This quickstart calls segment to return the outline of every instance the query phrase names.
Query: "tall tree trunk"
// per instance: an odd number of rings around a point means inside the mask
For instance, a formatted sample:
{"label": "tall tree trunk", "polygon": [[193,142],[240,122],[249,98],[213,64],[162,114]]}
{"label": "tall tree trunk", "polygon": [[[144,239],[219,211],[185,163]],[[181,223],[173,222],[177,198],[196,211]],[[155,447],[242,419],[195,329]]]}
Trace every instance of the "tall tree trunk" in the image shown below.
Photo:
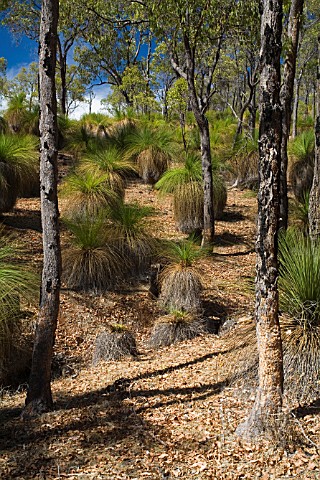
{"label": "tall tree trunk", "polygon": [[280,156],[281,134],[281,110],[279,94],[280,88],[280,67],[282,16],[282,0],[264,0],[261,27],[261,56],[260,105],[259,154],[258,227],[256,245],[257,258],[256,277],[256,307],[255,311],[258,348],[259,356],[259,384],[254,405],[249,418],[236,429],[238,434],[248,439],[252,439],[261,434],[266,427],[269,418],[277,414],[282,406],[283,372],[282,359],[282,348],[278,315],[278,296],[277,281],[278,275],[277,242],[279,203]]}
{"label": "tall tree trunk", "polygon": [[202,247],[212,245],[215,231],[214,208],[213,204],[214,194],[212,172],[212,161],[210,143],[209,124],[204,111],[201,110],[198,99],[195,83],[195,69],[194,52],[190,46],[188,38],[184,37],[184,41],[186,53],[187,67],[187,77],[188,89],[190,97],[190,104],[198,126],[200,135],[201,152],[204,200],[203,224],[202,241]]}
{"label": "tall tree trunk", "polygon": [[297,134],[298,112],[299,106],[299,99],[300,87],[302,79],[303,73],[303,69],[301,69],[298,77],[295,81],[294,86],[294,100],[292,117],[292,133],[291,135],[293,139],[296,138]]}
{"label": "tall tree trunk", "polygon": [[60,93],[60,103],[61,113],[64,115],[68,114],[67,113],[67,89],[66,80],[67,64],[67,60],[66,55],[63,51],[61,43],[59,38],[57,38],[58,55],[58,59],[60,71],[61,86]]}
{"label": "tall tree trunk", "polygon": [[212,245],[215,231],[214,212],[213,198],[214,193],[213,189],[212,166],[212,162],[210,145],[209,124],[207,119],[204,114],[202,120],[197,122],[200,132],[201,155],[202,163],[202,175],[203,179],[204,201],[203,223],[202,242],[202,247]]}
{"label": "tall tree trunk", "polygon": [[282,131],[281,154],[280,185],[280,217],[279,228],[287,229],[288,219],[288,206],[287,183],[287,171],[288,161],[287,148],[290,131],[292,104],[296,66],[297,54],[302,13],[303,13],[304,0],[292,0],[289,15],[289,19],[287,33],[288,48],[285,60],[283,74],[283,80],[280,97],[282,108]]}
{"label": "tall tree trunk", "polygon": [[41,205],[44,255],[40,304],[38,321],[36,331],[31,372],[25,407],[24,416],[36,415],[49,410],[53,407],[51,388],[51,365],[59,307],[61,260],[58,217],[57,180],[57,114],[55,78],[57,28],[59,9],[59,0],[43,0],[41,13],[39,67],[40,103],[40,131],[41,153],[40,174],[41,196]]}
{"label": "tall tree trunk", "polygon": [[316,101],[316,110],[315,133],[315,150],[314,173],[313,182],[310,194],[309,203],[309,231],[311,239],[314,241],[320,238],[320,35],[318,38],[318,57],[317,78]]}

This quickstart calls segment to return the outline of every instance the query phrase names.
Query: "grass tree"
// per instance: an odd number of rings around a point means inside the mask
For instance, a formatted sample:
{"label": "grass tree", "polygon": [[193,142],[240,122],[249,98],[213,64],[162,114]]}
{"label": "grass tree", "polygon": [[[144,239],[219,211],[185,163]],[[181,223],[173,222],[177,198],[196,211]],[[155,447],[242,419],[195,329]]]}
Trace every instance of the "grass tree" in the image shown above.
{"label": "grass tree", "polygon": [[26,99],[26,95],[23,93],[18,93],[10,98],[8,102],[7,108],[4,114],[4,117],[8,125],[10,130],[15,133],[22,131],[28,119],[28,103]]}
{"label": "grass tree", "polygon": [[0,230],[0,383],[8,381],[15,382],[14,378],[9,379],[7,375],[8,371],[14,374],[13,363],[17,368],[21,366],[18,357],[23,356],[23,351],[20,352],[21,344],[20,322],[22,314],[22,307],[32,301],[37,297],[36,292],[37,277],[30,270],[23,267],[17,262],[17,258],[18,250],[12,246],[12,242],[4,236],[3,231]]}
{"label": "grass tree", "polygon": [[90,171],[97,173],[99,175],[108,175],[108,182],[110,189],[114,191],[120,198],[124,198],[124,192],[126,184],[126,179],[135,173],[135,168],[133,163],[129,160],[125,158],[121,150],[115,146],[109,146],[103,143],[99,144],[91,145],[88,151],[84,156],[79,167],[80,170],[85,172]]}
{"label": "grass tree", "polygon": [[178,310],[172,310],[170,313],[159,318],[155,323],[153,327],[149,341],[150,345],[155,348],[166,346],[182,341],[188,340],[194,338],[204,332],[204,325],[203,321],[199,316],[199,315],[193,312],[189,312]]}
{"label": "grass tree", "polygon": [[127,157],[135,160],[137,164],[138,173],[145,183],[153,184],[157,182],[162,174],[165,172],[168,167],[170,160],[175,158],[177,151],[177,146],[171,133],[166,129],[153,129],[146,125],[143,125],[135,132],[128,136],[126,152]]}
{"label": "grass tree", "polygon": [[159,302],[162,306],[169,310],[175,310],[193,312],[199,312],[201,308],[201,296],[202,286],[200,274],[196,266],[196,261],[204,254],[204,250],[199,248],[190,240],[185,240],[178,243],[173,242],[169,242],[164,250],[163,255],[167,263],[166,264],[159,276],[160,289]]}
{"label": "grass tree", "polygon": [[150,263],[158,244],[157,240],[147,231],[146,227],[145,218],[150,212],[150,208],[146,207],[142,207],[136,204],[126,204],[121,200],[109,209],[109,218],[110,222],[107,230],[108,242],[113,245],[119,253],[123,260],[122,272],[138,273],[146,269]]}
{"label": "grass tree", "polygon": [[307,130],[296,137],[289,145],[289,154],[293,161],[290,170],[289,176],[294,195],[298,201],[303,202],[305,195],[310,192],[312,186],[313,176],[315,147],[314,134],[312,130]]}
{"label": "grass tree", "polygon": [[118,252],[107,243],[107,235],[105,215],[94,215],[87,213],[82,213],[82,215],[69,219],[64,220],[67,227],[71,234],[70,245],[63,252],[63,279],[69,288],[77,290],[99,292],[103,292],[115,284],[117,278],[121,277],[122,273],[122,259]]}
{"label": "grass tree", "polygon": [[[181,231],[185,233],[190,233],[203,229],[203,197],[202,174],[201,157],[197,154],[189,153],[183,166],[167,170],[154,187],[164,194],[173,194],[173,205],[176,227]],[[213,176],[213,183],[215,192],[214,201],[214,206],[215,218],[221,218],[227,199],[227,192],[225,184],[222,178],[215,169]]]}
{"label": "grass tree", "polygon": [[279,242],[280,264],[279,290],[280,294],[280,306],[284,314],[281,321],[283,342],[284,357],[285,385],[289,394],[294,396],[300,403],[311,401],[319,395],[320,391],[319,385],[320,371],[320,244],[318,240],[313,242],[300,231],[289,229],[286,234],[282,235]]}
{"label": "grass tree", "polygon": [[106,208],[117,200],[118,196],[116,192],[110,187],[110,177],[108,173],[101,174],[98,171],[85,169],[87,170],[83,171],[78,170],[67,177],[65,179],[61,186],[60,191],[61,197],[66,200],[62,205],[62,209],[65,216],[71,217],[77,214],[96,215],[99,210]]}
{"label": "grass tree", "polygon": [[18,197],[24,194],[31,184],[36,183],[39,173],[39,154],[37,148],[37,141],[36,137],[16,135],[0,134],[0,184],[1,188],[0,193],[0,213],[6,212],[12,209]]}

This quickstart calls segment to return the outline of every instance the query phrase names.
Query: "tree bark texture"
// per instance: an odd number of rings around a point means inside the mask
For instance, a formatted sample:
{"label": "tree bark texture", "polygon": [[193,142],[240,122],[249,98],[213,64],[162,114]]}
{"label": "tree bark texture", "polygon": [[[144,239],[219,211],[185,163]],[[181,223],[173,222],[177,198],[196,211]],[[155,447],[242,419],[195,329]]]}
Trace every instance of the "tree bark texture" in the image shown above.
{"label": "tree bark texture", "polygon": [[314,241],[320,238],[320,35],[318,38],[318,60],[317,75],[316,98],[316,110],[315,133],[315,150],[314,173],[313,182],[310,194],[309,203],[309,233],[312,240]]}
{"label": "tree bark texture", "polygon": [[237,433],[247,439],[251,439],[263,433],[271,416],[276,415],[282,406],[283,373],[282,358],[282,348],[278,315],[278,291],[277,284],[278,272],[277,249],[277,237],[279,218],[279,198],[281,127],[281,110],[279,94],[280,88],[280,67],[282,16],[282,0],[264,0],[261,24],[261,48],[260,111],[259,146],[259,182],[258,205],[258,219],[256,247],[257,258],[256,275],[256,306],[255,311],[259,361],[259,384],[254,405],[249,418],[238,427]]}
{"label": "tree bark texture", "polygon": [[287,229],[288,219],[288,206],[287,183],[287,174],[288,160],[287,149],[290,130],[292,111],[292,104],[296,66],[297,54],[302,13],[303,13],[304,0],[292,0],[289,15],[289,19],[287,31],[287,37],[288,47],[283,70],[283,79],[280,97],[282,108],[282,130],[281,153],[280,186],[280,217],[279,228]]}
{"label": "tree bark texture", "polygon": [[51,388],[51,365],[59,307],[61,259],[58,218],[57,179],[57,112],[55,80],[57,29],[59,10],[59,0],[43,0],[41,13],[40,36],[39,67],[40,102],[40,148],[41,152],[40,169],[40,185],[44,256],[39,314],[35,337],[32,365],[25,409],[23,415],[25,417],[36,415],[49,410],[53,407]]}

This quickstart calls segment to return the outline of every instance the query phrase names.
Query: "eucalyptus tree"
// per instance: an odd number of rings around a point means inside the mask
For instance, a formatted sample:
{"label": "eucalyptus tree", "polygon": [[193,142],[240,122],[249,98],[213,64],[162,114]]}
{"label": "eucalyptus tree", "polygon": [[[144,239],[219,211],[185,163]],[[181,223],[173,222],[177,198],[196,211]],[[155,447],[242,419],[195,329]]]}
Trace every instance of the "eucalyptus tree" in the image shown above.
{"label": "eucalyptus tree", "polygon": [[81,68],[90,73],[93,85],[111,85],[114,95],[121,94],[127,106],[133,106],[132,90],[134,82],[130,81],[130,77],[135,76],[136,83],[143,87],[145,94],[150,97],[151,78],[150,69],[152,54],[152,45],[150,33],[144,26],[146,22],[142,20],[133,21],[131,11],[130,2],[117,2],[90,0],[85,2],[78,0],[79,16],[83,16],[82,40],[75,50],[75,58]]}
{"label": "eucalyptus tree", "polygon": [[16,76],[11,80],[7,80],[7,96],[10,98],[22,94],[25,96],[28,105],[27,107],[30,112],[34,107],[38,105],[38,64],[35,62],[33,62],[27,66],[29,67],[22,67]]}
{"label": "eucalyptus tree", "polygon": [[233,0],[219,1],[221,0],[171,1],[163,2],[154,1],[146,2],[137,2],[137,18],[141,18],[144,14],[149,19],[152,30],[159,39],[165,40],[168,54],[173,68],[178,76],[186,80],[188,87],[191,108],[193,112],[200,132],[204,196],[203,227],[203,244],[212,244],[214,235],[214,224],[212,166],[210,144],[209,125],[206,114],[215,91],[214,74],[229,27],[234,18],[234,14],[237,2]]}
{"label": "eucalyptus tree", "polygon": [[257,108],[256,93],[259,77],[259,49],[260,43],[259,20],[258,2],[252,2],[242,0],[238,2],[237,8],[242,12],[240,17],[245,21],[237,23],[232,29],[232,35],[227,39],[226,46],[222,54],[220,65],[217,70],[217,79],[218,91],[224,103],[228,106],[238,122],[234,140],[234,145],[243,129],[245,112],[249,110],[249,120],[246,126],[252,138],[254,138]]}
{"label": "eucalyptus tree", "polygon": [[[58,29],[57,46],[57,61],[60,80],[59,84],[60,88],[59,96],[61,113],[66,115],[67,111],[68,94],[67,81],[69,65],[69,58],[76,43],[79,37],[81,29],[84,28],[83,19],[78,16],[77,2],[64,1],[60,3],[60,13]],[[39,28],[41,5],[41,0],[7,0],[7,7],[4,13],[4,17],[3,21],[11,30],[17,38],[24,34],[33,40],[39,41]]]}
{"label": "eucalyptus tree", "polygon": [[279,94],[281,81],[280,74],[281,41],[282,27],[282,0],[265,0],[260,4],[263,8],[261,23],[261,46],[260,57],[261,67],[260,90],[259,166],[258,219],[256,245],[257,259],[255,289],[256,293],[256,305],[255,312],[259,359],[259,383],[254,404],[249,418],[236,429],[238,434],[250,439],[259,436],[268,426],[268,421],[280,413],[282,406],[283,376],[283,362],[282,347],[278,314],[278,262],[277,257],[278,243],[277,236],[279,220],[279,196],[281,129],[282,131],[281,108]]}
{"label": "eucalyptus tree", "polygon": [[57,28],[59,12],[59,0],[43,0],[41,12],[40,31],[39,74],[40,108],[40,170],[41,212],[43,236],[43,247],[44,253],[40,304],[34,344],[33,358],[25,409],[24,416],[30,416],[50,410],[53,406],[51,387],[51,364],[59,307],[60,282],[61,270],[61,258],[58,217],[57,180],[57,110],[55,84],[56,50],[57,40]]}

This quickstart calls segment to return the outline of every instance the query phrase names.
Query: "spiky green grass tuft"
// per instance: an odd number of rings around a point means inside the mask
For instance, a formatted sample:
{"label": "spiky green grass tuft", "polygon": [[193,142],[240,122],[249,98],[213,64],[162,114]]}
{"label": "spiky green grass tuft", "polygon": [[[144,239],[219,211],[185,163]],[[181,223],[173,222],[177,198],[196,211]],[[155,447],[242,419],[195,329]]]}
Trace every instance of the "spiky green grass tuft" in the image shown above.
{"label": "spiky green grass tuft", "polygon": [[285,379],[290,388],[290,392],[301,401],[311,398],[320,393],[320,257],[320,246],[319,242],[314,243],[301,232],[292,229],[280,238],[279,246],[280,262],[280,270],[279,285],[281,309],[285,314],[281,322],[284,350]]}

